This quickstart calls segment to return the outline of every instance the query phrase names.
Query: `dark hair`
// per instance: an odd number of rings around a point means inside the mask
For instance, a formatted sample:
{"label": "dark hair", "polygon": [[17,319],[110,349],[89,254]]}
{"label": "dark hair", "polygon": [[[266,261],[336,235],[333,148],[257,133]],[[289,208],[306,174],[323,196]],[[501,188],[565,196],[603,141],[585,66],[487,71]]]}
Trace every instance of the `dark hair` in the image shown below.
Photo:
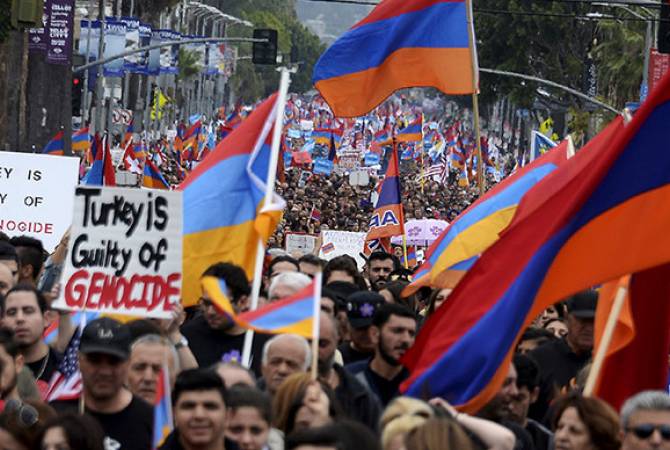
{"label": "dark hair", "polygon": [[162,335],[161,329],[154,323],[149,320],[145,319],[136,319],[128,322],[126,324],[127,329],[130,331],[131,337],[133,342],[139,338],[146,335]]}
{"label": "dark hair", "polygon": [[305,254],[298,259],[298,263],[304,263],[302,262],[309,264],[316,265],[322,268],[325,264],[324,260],[321,259],[315,255],[311,254]]}
{"label": "dark hair", "polygon": [[235,410],[242,407],[250,407],[256,409],[264,420],[271,426],[272,422],[272,408],[270,396],[266,393],[246,385],[237,384],[228,389],[226,399],[226,406],[228,410]]}
{"label": "dark hair", "polygon": [[18,355],[18,346],[14,339],[14,332],[10,329],[4,326],[0,328],[0,344],[10,356],[15,357]]}
{"label": "dark hair", "polygon": [[59,427],[63,429],[68,444],[70,448],[80,450],[104,450],[103,440],[105,435],[101,426],[97,421],[87,414],[80,415],[72,413],[64,413],[46,422],[35,443],[40,446],[48,430],[52,428]]}
{"label": "dark hair", "polygon": [[203,276],[212,276],[224,280],[229,290],[232,297],[231,300],[234,302],[238,301],[241,297],[249,295],[251,290],[247,276],[242,268],[234,264],[226,262],[221,262],[213,264],[203,272]]}
{"label": "dark hair", "polygon": [[10,243],[15,247],[18,255],[21,266],[32,266],[32,277],[35,281],[40,273],[44,259],[44,248],[40,240],[27,236],[18,236],[10,239]]}
{"label": "dark hair", "polygon": [[415,313],[405,306],[400,304],[382,303],[376,311],[373,317],[372,325],[380,328],[389,321],[392,315],[409,318],[413,319],[416,323],[417,319]]}
{"label": "dark hair", "polygon": [[608,404],[601,400],[593,397],[585,397],[578,393],[573,393],[558,399],[554,404],[554,416],[552,422],[552,428],[555,431],[562,415],[566,409],[573,407],[576,409],[580,419],[588,430],[590,436],[591,442],[595,444],[599,450],[618,450],[621,445],[619,434],[620,427],[618,415]]}
{"label": "dark hair", "polygon": [[360,273],[355,259],[348,255],[340,255],[327,262],[323,270],[323,284],[330,284],[328,281],[333,271],[341,271],[345,272],[352,277],[354,281],[353,284],[358,287],[359,290],[368,290],[368,287],[364,279]]}
{"label": "dark hair", "polygon": [[310,445],[322,447],[329,446],[335,447],[338,450],[356,450],[360,449],[373,450],[381,450],[379,439],[366,427],[360,423],[349,420],[339,420],[338,422],[319,427],[309,428],[298,430],[288,435],[285,444],[285,450],[291,450],[304,445]]}
{"label": "dark hair", "polygon": [[0,241],[0,260],[10,260],[14,261],[18,264],[19,260],[17,252],[14,246],[7,241]]}
{"label": "dark hair", "polygon": [[18,355],[18,346],[14,339],[14,332],[10,329],[6,327],[0,327],[0,344],[4,349],[10,356],[15,357]]}
{"label": "dark hair", "polygon": [[401,304],[410,306],[408,301],[403,301],[403,299],[407,299],[410,297],[403,297],[402,292],[405,287],[409,285],[409,282],[402,280],[395,280],[387,283],[379,290],[388,290],[393,297],[395,303]]}
{"label": "dark hair", "polygon": [[16,292],[30,292],[34,294],[36,298],[37,305],[41,313],[43,313],[49,310],[49,307],[43,294],[33,286],[29,284],[25,283],[19,283],[8,291],[5,296],[4,301],[0,303],[0,316],[4,316],[6,311],[6,302],[10,295]]}
{"label": "dark hair", "polygon": [[394,255],[383,251],[373,251],[369,256],[367,262],[369,267],[372,261],[382,261],[390,259],[393,261],[393,272],[400,270],[400,262],[398,258]]}
{"label": "dark hair", "polygon": [[183,370],[177,377],[174,388],[172,392],[172,404],[175,405],[179,399],[180,395],[185,392],[198,391],[214,390],[220,393],[222,400],[226,401],[226,389],[222,379],[213,369],[195,368]]}
{"label": "dark hair", "polygon": [[299,261],[294,258],[290,256],[286,255],[276,256],[268,265],[267,273],[268,277],[272,276],[272,272],[275,265],[282,262],[287,262],[292,264],[296,267],[296,271],[299,271]]}
{"label": "dark hair", "polygon": [[540,385],[540,370],[538,364],[531,358],[522,354],[516,354],[513,359],[513,363],[517,372],[517,387],[526,387],[530,392]]}
{"label": "dark hair", "polygon": [[555,335],[549,331],[544,328],[532,327],[528,327],[524,332],[521,337],[520,342],[530,340],[540,340],[539,345],[556,339]]}

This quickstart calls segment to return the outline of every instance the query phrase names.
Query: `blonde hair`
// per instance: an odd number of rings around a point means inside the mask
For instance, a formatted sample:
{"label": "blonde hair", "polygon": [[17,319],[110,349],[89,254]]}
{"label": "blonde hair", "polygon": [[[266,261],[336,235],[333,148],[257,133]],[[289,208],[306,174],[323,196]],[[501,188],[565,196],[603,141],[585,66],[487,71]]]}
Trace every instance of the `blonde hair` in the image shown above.
{"label": "blonde hair", "polygon": [[408,433],[404,443],[407,450],[474,450],[478,448],[467,434],[461,425],[451,419],[443,418],[432,418],[427,420],[420,426],[416,427]]}
{"label": "blonde hair", "polygon": [[382,449],[387,450],[395,437],[399,435],[406,435],[426,422],[427,418],[420,415],[401,415],[390,421],[384,426],[381,437]]}
{"label": "blonde hair", "polygon": [[426,418],[434,417],[434,411],[430,405],[424,401],[409,397],[401,396],[393,400],[385,409],[380,419],[380,429],[384,429],[389,423],[395,419],[405,415],[412,416],[420,416]]}

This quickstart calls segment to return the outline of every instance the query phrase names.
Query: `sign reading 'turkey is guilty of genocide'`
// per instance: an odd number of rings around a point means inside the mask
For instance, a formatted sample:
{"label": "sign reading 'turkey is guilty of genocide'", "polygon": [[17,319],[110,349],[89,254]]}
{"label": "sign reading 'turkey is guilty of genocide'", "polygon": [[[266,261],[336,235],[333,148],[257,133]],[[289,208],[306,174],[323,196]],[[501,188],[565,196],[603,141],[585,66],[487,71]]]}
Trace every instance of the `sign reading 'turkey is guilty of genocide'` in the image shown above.
{"label": "sign reading 'turkey is guilty of genocide'", "polygon": [[0,231],[10,236],[27,235],[41,240],[46,251],[52,251],[70,226],[72,218],[74,189],[78,182],[79,158],[72,157],[32,154],[0,151]]}
{"label": "sign reading 'turkey is guilty of genocide'", "polygon": [[79,187],[76,189],[73,221],[68,253],[61,282],[61,296],[53,306],[58,309],[91,311],[148,317],[169,318],[171,306],[180,300],[182,275],[182,193],[141,189]]}

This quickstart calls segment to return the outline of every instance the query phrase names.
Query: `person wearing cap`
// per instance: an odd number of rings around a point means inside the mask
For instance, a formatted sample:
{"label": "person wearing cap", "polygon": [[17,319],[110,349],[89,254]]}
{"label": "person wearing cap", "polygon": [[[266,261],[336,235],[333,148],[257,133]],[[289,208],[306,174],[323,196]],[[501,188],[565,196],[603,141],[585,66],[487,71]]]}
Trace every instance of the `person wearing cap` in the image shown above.
{"label": "person wearing cap", "polygon": [[370,329],[373,323],[373,318],[376,311],[381,305],[385,303],[384,297],[377,293],[368,291],[361,291],[351,294],[347,299],[347,315],[351,340],[348,342],[343,342],[339,348],[345,365],[360,361],[366,361],[374,356],[375,346],[370,337]]}
{"label": "person wearing cap", "polygon": [[[131,342],[132,338],[128,328],[112,318],[104,317],[91,321],[84,329],[81,336],[79,350],[79,367],[81,374],[82,390],[85,412],[94,417],[101,425],[105,433],[105,448],[128,450],[144,450],[151,448],[153,425],[153,407],[139,397],[135,396],[124,385],[127,379]],[[77,412],[79,408],[79,399],[59,400],[50,403],[59,412]]]}
{"label": "person wearing cap", "polygon": [[593,344],[593,327],[598,294],[593,290],[584,290],[567,299],[568,314],[566,323],[568,328],[567,334],[564,338],[551,341],[537,348],[528,355],[537,362],[541,372],[541,391],[539,401],[531,408],[533,419],[542,420],[548,403],[556,390],[568,385],[571,379],[590,361]]}
{"label": "person wearing cap", "polygon": [[401,365],[400,360],[405,353],[414,343],[417,330],[417,317],[409,308],[398,304],[383,303],[375,313],[370,331],[371,339],[375,347],[374,357],[368,361],[360,361],[345,367],[362,384],[375,394],[383,407],[400,394],[399,389],[400,385],[409,375],[408,370]]}

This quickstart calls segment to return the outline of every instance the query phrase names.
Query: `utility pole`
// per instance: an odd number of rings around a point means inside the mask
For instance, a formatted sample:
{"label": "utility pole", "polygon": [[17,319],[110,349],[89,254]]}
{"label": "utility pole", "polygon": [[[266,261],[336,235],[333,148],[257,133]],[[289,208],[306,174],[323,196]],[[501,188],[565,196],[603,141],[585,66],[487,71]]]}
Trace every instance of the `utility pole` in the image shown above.
{"label": "utility pole", "polygon": [[[96,89],[96,104],[95,127],[96,132],[104,133],[103,118],[104,88],[103,83],[103,65],[101,64],[97,66]],[[99,0],[99,17],[100,29],[98,47],[98,59],[100,60],[104,58],[104,39],[106,22],[105,19],[105,0]]]}

